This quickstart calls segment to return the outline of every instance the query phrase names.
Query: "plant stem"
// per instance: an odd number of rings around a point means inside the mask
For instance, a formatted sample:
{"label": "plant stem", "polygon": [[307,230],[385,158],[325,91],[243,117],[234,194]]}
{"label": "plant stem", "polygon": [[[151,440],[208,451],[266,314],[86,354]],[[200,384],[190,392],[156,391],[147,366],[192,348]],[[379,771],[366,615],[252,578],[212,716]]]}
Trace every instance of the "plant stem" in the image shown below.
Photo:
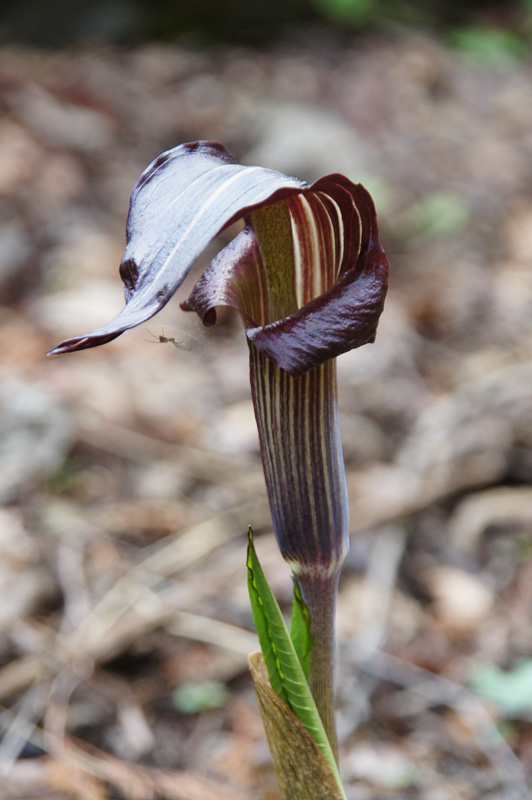
{"label": "plant stem", "polygon": [[299,575],[298,580],[310,617],[310,625],[313,642],[310,658],[310,674],[309,679],[310,687],[336,760],[338,762],[338,746],[335,721],[335,616],[339,570],[331,576],[317,571]]}

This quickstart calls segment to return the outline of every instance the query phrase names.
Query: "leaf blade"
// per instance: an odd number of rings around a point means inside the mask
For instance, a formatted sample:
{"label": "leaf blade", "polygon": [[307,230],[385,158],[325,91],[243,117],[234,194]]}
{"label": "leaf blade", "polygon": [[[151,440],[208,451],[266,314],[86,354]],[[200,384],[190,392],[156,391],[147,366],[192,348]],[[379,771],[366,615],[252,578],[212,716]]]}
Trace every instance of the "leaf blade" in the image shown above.
{"label": "leaf blade", "polygon": [[[256,594],[260,594],[262,615],[267,608],[268,615],[267,626],[259,616],[260,632],[257,628],[262,649],[261,635],[267,628],[267,635],[265,641],[266,652],[264,658],[271,684],[272,675],[276,685],[282,684],[280,696],[293,711],[317,744],[330,767],[341,791],[343,791],[337,764],[318,712],[302,667],[287,629],[280,609],[263,573],[253,542],[253,532],[249,527],[248,562],[248,586],[251,581],[254,589],[254,599],[256,608]],[[273,650],[276,663],[271,672]]]}
{"label": "leaf blade", "polygon": [[310,656],[313,640],[310,631],[310,616],[306,605],[303,600],[299,586],[296,580],[294,580],[294,592],[290,631],[290,636],[295,650],[303,669],[305,676],[308,681],[310,666]]}
{"label": "leaf blade", "polygon": [[262,570],[260,568],[253,545],[252,531],[250,527],[249,532],[249,543],[247,559],[248,579],[248,588],[254,621],[268,674],[271,686],[278,695],[288,704],[288,696],[285,688],[284,681],[277,655],[269,616],[272,617],[276,613],[271,603],[271,598],[264,591]]}

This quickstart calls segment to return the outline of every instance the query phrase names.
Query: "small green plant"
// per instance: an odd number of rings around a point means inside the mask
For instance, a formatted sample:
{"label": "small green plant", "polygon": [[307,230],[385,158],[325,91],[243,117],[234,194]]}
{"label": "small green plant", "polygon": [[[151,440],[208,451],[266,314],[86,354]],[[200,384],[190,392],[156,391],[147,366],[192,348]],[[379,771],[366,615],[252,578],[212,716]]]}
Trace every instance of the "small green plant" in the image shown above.
{"label": "small green plant", "polygon": [[196,682],[186,682],[182,684],[173,692],[172,699],[173,703],[178,710],[185,714],[195,714],[205,711],[219,708],[225,704],[229,697],[229,692],[225,684],[219,681],[205,681],[200,683]]}
{"label": "small green plant", "polygon": [[513,31],[503,27],[485,26],[467,26],[456,28],[450,32],[449,38],[451,43],[455,48],[476,61],[489,65],[505,64],[517,59],[523,59],[528,55],[530,46],[524,37]]}
{"label": "small green plant", "polygon": [[268,169],[238,165],[224,147],[214,142],[193,142],[163,153],[141,176],[133,191],[127,226],[127,244],[120,270],[126,293],[126,306],[112,322],[87,334],[67,340],[52,351],[55,355],[101,345],[154,316],[171,299],[200,253],[217,233],[242,217],[246,228],[215,257],[181,307],[197,313],[206,326],[216,323],[216,306],[229,306],[241,313],[249,346],[251,388],[273,525],[281,552],[293,573],[296,589],[290,634],[265,580],[250,537],[248,560],[250,598],[264,658],[252,656],[250,664],[282,797],[297,800],[345,798],[338,771],[335,720],[335,606],[340,571],[348,549],[348,505],[337,411],[336,356],[374,340],[387,289],[388,261],[380,245],[374,205],[368,191],[339,174],[328,175],[311,185]]}

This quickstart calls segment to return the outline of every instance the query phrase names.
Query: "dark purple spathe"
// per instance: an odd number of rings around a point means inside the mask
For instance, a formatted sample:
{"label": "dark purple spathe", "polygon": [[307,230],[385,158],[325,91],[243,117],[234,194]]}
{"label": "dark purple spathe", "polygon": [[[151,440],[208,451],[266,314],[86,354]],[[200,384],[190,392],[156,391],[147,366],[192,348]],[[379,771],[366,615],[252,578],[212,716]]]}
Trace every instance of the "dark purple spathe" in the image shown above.
{"label": "dark purple spathe", "polygon": [[[222,145],[212,142],[196,142],[179,146],[163,154],[144,171],[133,190],[127,226],[127,244],[120,270],[125,286],[126,306],[110,323],[88,333],[63,341],[51,354],[73,352],[109,342],[128,329],[144,323],[162,309],[180,286],[197,257],[217,234],[231,223],[281,199],[320,195],[334,203],[341,211],[343,254],[337,283],[286,318],[261,325],[242,308],[248,336],[256,348],[294,376],[349,350],[373,341],[387,288],[388,262],[378,240],[376,217],[371,198],[364,188],[339,175],[328,176],[311,185],[268,169],[238,165]],[[215,319],[214,309],[217,304],[239,305],[235,294],[228,296],[227,281],[234,279],[236,271],[243,275],[251,262],[256,269],[259,262],[252,229],[248,228],[247,235],[235,238],[225,264],[227,282],[223,289],[212,290],[208,280],[201,282],[185,304],[185,308],[198,310],[207,325]]]}

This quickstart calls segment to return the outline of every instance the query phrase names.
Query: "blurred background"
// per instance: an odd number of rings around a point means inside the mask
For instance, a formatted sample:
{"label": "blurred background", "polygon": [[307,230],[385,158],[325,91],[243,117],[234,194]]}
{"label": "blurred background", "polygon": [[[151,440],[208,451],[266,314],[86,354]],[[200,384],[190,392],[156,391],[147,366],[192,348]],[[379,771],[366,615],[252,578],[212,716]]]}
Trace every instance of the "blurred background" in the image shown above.
{"label": "blurred background", "polygon": [[[293,587],[271,532],[249,391],[247,351],[239,320],[225,312],[209,331],[172,301],[156,319],[98,350],[46,360],[46,349],[108,321],[124,305],[119,273],[129,195],[140,172],[164,149],[198,138],[221,140],[241,162],[259,164],[312,180],[334,170],[364,183],[375,197],[384,245],[392,263],[391,288],[376,343],[339,358],[340,408],[351,510],[351,551],[343,574],[339,605],[339,719],[343,770],[350,799],[511,800],[528,797],[532,771],[532,94],[531,2],[352,0],[215,0],[3,1],[0,23],[0,797],[54,800],[243,800],[275,800],[275,783],[246,662],[256,643],[247,597],[245,567],[246,527],[253,523],[259,553],[280,602],[287,609]],[[204,254],[180,294],[182,298],[222,241]]]}

